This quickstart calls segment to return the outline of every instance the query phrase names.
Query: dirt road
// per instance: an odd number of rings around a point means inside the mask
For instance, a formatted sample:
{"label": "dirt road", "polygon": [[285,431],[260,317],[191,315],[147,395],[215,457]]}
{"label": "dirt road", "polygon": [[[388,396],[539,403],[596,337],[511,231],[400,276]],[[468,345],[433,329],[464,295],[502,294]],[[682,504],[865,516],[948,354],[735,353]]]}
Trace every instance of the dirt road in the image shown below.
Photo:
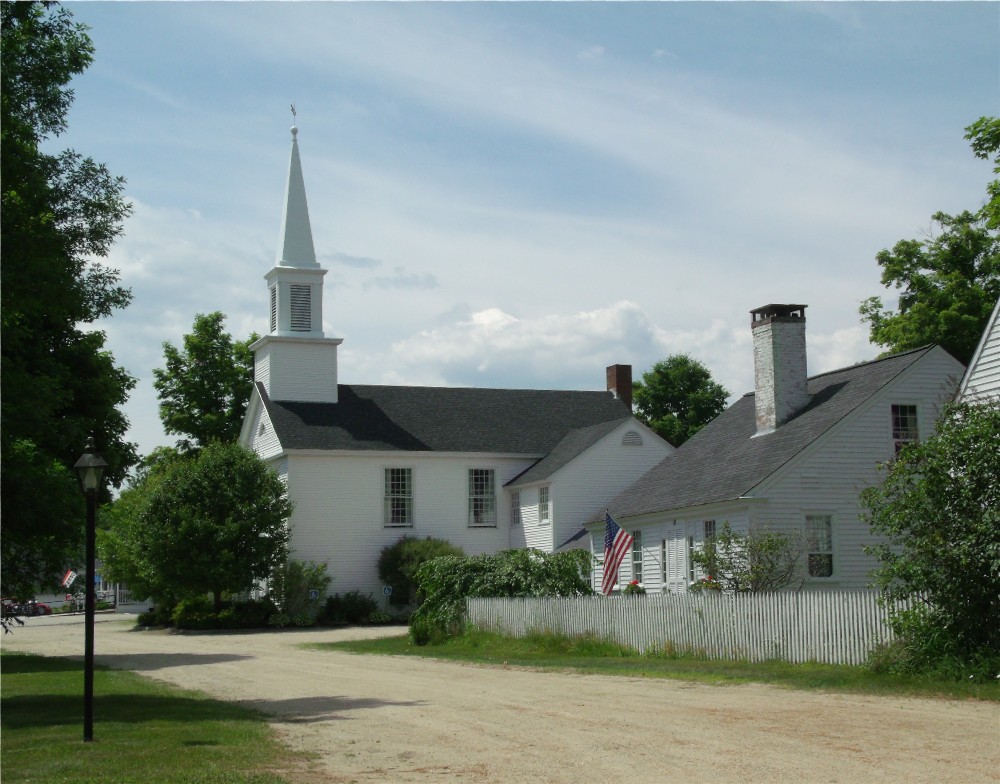
{"label": "dirt road", "polygon": [[[385,629],[316,630],[247,634],[177,634],[131,630],[131,623],[115,616],[100,616],[96,631],[96,661],[264,710],[288,744],[319,755],[308,782],[456,782],[566,784],[618,781],[659,783],[738,782],[850,783],[867,782],[1000,782],[1000,708],[995,704],[918,699],[862,697],[789,691],[763,686],[723,686],[480,667],[400,657],[364,656],[299,649],[299,643],[385,634]],[[2,639],[3,648],[49,655],[83,655],[83,618],[35,618]]]}

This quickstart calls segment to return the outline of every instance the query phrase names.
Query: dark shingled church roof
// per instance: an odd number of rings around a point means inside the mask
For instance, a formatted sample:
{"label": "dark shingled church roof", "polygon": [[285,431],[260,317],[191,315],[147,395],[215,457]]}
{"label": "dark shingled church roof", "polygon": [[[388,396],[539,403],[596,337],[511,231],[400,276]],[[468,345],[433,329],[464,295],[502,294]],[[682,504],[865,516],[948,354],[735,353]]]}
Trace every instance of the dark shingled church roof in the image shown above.
{"label": "dark shingled church roof", "polygon": [[809,404],[772,433],[755,438],[756,418],[754,394],[748,393],[607,505],[614,516],[620,518],[732,500],[745,496],[782,466],[934,348],[930,346],[812,377],[808,380]]}
{"label": "dark shingled church roof", "polygon": [[631,415],[627,406],[608,391],[557,391],[353,385],[338,385],[338,403],[271,401],[261,384],[256,385],[283,449],[291,450],[337,450],[412,451],[520,454],[544,456],[554,449],[570,432],[612,422],[619,423]]}

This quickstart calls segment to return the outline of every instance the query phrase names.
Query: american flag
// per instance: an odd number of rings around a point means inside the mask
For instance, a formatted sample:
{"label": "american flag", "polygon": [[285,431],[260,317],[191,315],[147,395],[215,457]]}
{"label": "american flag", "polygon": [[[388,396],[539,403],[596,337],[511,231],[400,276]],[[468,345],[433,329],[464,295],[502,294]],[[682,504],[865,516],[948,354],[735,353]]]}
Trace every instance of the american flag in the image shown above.
{"label": "american flag", "polygon": [[629,551],[633,542],[633,536],[621,528],[612,517],[609,512],[606,512],[605,545],[605,553],[602,583],[602,593],[607,596],[611,593],[618,580],[618,573],[620,565],[624,557]]}

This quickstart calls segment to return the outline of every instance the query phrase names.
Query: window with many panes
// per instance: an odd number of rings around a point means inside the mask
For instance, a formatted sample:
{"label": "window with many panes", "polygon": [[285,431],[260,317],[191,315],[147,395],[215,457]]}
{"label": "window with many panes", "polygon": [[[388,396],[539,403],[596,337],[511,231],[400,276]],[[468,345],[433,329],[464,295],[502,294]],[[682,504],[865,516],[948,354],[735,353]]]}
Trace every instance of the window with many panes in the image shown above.
{"label": "window with many panes", "polygon": [[903,447],[918,440],[919,434],[918,428],[917,405],[905,405],[893,404],[891,408],[892,430],[894,453],[898,455]]}
{"label": "window with many panes", "polygon": [[820,514],[806,515],[806,540],[808,573],[810,577],[824,578],[833,576],[832,516]]}
{"label": "window with many panes", "polygon": [[520,495],[519,491],[512,491],[511,496],[511,519],[510,521],[512,526],[517,526],[521,524],[521,516]]}
{"label": "window with many panes", "polygon": [[496,527],[495,473],[493,469],[470,469],[468,473],[468,525],[474,527]]}
{"label": "window with many panes", "polygon": [[413,513],[413,491],[412,468],[386,468],[384,472],[385,483],[384,496],[384,526],[389,527],[412,527],[414,522]]}
{"label": "window with many panes", "polygon": [[642,583],[643,578],[643,556],[642,551],[641,530],[632,531],[633,538],[632,549],[632,580]]}
{"label": "window with many panes", "polygon": [[538,520],[540,525],[546,525],[550,523],[551,515],[551,509],[549,495],[549,486],[539,488]]}

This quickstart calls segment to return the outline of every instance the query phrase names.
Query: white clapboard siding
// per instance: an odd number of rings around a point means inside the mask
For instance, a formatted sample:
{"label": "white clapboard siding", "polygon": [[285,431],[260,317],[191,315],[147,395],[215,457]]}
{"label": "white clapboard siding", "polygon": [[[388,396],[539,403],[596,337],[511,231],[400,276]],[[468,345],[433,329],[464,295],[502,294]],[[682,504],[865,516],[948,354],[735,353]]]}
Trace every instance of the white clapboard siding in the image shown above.
{"label": "white clapboard siding", "polygon": [[878,593],[870,591],[771,593],[766,595],[705,593],[599,597],[508,598],[472,598],[467,600],[468,619],[473,626],[517,637],[542,632],[571,636],[587,634],[624,644],[640,652],[662,650],[696,653],[710,658],[758,661],[777,659],[795,663],[810,662],[861,665],[876,646],[892,639],[887,610],[879,601]]}
{"label": "white clapboard siding", "polygon": [[994,309],[962,384],[961,393],[964,400],[973,401],[1000,398],[1000,300]]}

